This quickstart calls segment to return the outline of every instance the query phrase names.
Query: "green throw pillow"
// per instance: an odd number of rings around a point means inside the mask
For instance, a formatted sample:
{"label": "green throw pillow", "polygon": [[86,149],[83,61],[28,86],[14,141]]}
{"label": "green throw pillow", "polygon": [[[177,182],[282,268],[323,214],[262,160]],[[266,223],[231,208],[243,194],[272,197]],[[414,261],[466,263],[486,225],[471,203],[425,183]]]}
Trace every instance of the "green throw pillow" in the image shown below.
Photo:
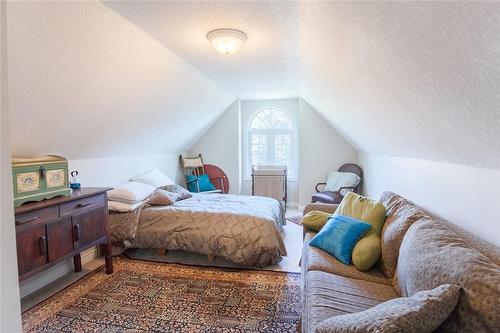
{"label": "green throw pillow", "polygon": [[381,252],[380,236],[383,225],[385,221],[386,210],[383,204],[350,191],[343,199],[339,206],[336,210],[334,215],[343,215],[364,221],[372,225],[372,227],[358,242],[354,248],[352,254],[352,262],[357,269],[364,271],[369,270],[379,259]]}
{"label": "green throw pillow", "polygon": [[310,229],[317,231],[321,230],[321,229],[328,221],[332,215],[328,213],[320,211],[312,211],[307,213],[303,216],[302,223],[304,226]]}

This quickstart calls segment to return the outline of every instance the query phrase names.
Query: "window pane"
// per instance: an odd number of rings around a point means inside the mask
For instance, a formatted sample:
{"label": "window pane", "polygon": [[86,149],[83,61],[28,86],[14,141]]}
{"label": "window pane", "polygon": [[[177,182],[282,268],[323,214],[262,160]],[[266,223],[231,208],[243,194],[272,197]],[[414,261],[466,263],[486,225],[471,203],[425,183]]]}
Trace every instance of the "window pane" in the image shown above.
{"label": "window pane", "polygon": [[293,141],[294,129],[292,121],[285,112],[280,111],[279,109],[269,108],[256,113],[250,121],[248,131],[249,138],[246,155],[248,158],[247,165],[248,175],[250,175],[251,165],[286,165],[288,169],[288,173],[290,177],[295,177],[294,173],[295,161],[291,160],[295,157],[295,142]]}
{"label": "window pane", "polygon": [[292,124],[290,118],[283,112],[276,109],[267,109],[262,111],[261,111],[255,115],[251,122],[250,127],[252,129],[292,129]]}
{"label": "window pane", "polygon": [[289,171],[289,175],[291,176],[292,170],[292,163],[291,140],[291,134],[274,134],[274,165],[286,165]]}
{"label": "window pane", "polygon": [[267,136],[263,135],[251,134],[251,165],[261,165],[266,164],[267,160]]}

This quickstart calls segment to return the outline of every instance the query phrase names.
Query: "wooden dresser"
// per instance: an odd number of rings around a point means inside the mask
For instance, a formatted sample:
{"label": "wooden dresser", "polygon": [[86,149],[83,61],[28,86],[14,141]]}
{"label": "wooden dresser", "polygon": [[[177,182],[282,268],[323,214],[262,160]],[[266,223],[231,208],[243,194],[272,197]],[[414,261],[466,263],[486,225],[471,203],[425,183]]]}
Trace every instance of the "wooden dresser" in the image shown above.
{"label": "wooden dresser", "polygon": [[106,271],[109,275],[113,272],[108,220],[107,198],[106,193],[111,188],[82,188],[78,190],[73,190],[70,196],[51,199],[38,202],[27,203],[15,209],[17,252],[19,279],[23,280],[70,257],[73,257],[75,272],[81,271],[81,252],[99,244],[105,256]]}

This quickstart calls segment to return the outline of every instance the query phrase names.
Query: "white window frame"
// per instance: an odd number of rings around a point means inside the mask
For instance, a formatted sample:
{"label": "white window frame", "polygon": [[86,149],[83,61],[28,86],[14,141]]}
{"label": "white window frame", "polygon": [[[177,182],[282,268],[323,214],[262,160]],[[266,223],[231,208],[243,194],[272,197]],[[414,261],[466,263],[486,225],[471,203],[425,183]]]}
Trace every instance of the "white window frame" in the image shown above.
{"label": "white window frame", "polygon": [[[290,134],[291,138],[290,142],[291,150],[291,170],[288,170],[288,181],[296,181],[298,172],[297,161],[298,140],[297,139],[297,127],[295,118],[290,115],[290,113],[277,106],[270,105],[261,107],[251,113],[246,122],[244,139],[244,174],[246,180],[251,180],[251,170],[252,164],[251,137],[255,134],[265,134],[267,137],[266,144],[267,148],[267,160],[269,161],[275,158],[271,155],[274,151],[274,137],[277,134]],[[251,124],[256,115],[265,110],[275,110],[283,113],[290,121],[292,125],[292,129],[251,129]],[[268,148],[273,147],[272,149]]]}

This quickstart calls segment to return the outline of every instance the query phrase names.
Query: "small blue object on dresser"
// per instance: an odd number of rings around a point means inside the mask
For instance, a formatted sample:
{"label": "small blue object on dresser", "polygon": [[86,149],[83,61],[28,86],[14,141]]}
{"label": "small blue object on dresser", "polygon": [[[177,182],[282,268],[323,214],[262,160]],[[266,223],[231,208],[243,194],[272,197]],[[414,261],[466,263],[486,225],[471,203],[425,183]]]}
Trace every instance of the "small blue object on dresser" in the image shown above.
{"label": "small blue object on dresser", "polygon": [[346,265],[350,265],[352,262],[351,258],[353,249],[358,241],[371,227],[371,225],[363,221],[342,215],[337,215],[329,219],[329,220],[311,241],[309,245],[319,248],[333,256]]}
{"label": "small blue object on dresser", "polygon": [[75,170],[70,173],[71,177],[70,178],[70,188],[76,190],[76,189],[80,189],[81,185],[78,171],[76,170]]}

